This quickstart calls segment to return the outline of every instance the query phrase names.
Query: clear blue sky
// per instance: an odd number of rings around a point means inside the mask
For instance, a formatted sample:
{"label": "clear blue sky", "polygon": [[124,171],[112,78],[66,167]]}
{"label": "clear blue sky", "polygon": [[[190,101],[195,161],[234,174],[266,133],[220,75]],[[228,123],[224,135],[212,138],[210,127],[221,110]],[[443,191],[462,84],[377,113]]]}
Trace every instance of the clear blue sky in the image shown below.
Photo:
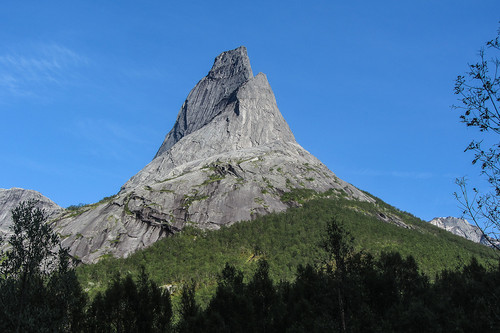
{"label": "clear blue sky", "polygon": [[37,190],[62,206],[95,202],[118,191],[123,184],[151,160],[176,119],[179,109],[191,88],[206,74],[218,53],[243,45],[247,47],[254,73],[266,72],[280,109],[300,144],[316,156],[341,178],[399,208],[427,220],[437,216],[460,216],[460,211],[452,193],[457,190],[454,179],[463,175],[475,180],[479,171],[471,165],[472,155],[462,152],[475,133],[459,123],[458,112],[449,108],[458,99],[453,93],[454,79],[476,60],[479,48],[496,34],[500,18],[500,1],[421,0],[411,1],[91,1],[3,1],[0,13],[0,188],[20,187]]}

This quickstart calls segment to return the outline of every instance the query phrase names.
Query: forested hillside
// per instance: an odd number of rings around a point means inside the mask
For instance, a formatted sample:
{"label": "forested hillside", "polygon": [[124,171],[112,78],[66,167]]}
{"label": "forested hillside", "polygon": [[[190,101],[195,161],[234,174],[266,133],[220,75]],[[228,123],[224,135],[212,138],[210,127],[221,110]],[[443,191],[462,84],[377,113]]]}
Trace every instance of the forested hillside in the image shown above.
{"label": "forested hillside", "polygon": [[378,200],[374,203],[346,200],[328,193],[319,194],[312,191],[297,190],[284,195],[283,200],[290,200],[301,206],[282,213],[269,215],[214,231],[189,229],[124,259],[107,258],[96,264],[79,266],[76,271],[71,268],[67,250],[60,248],[57,254],[52,252],[58,238],[43,212],[33,201],[21,203],[13,212],[13,234],[8,241],[12,249],[2,253],[0,288],[0,330],[7,332],[33,331],[50,332],[317,332],[331,331],[352,332],[380,331],[389,332],[494,331],[498,326],[500,270],[494,250],[462,239],[395,209]]}
{"label": "forested hillside", "polygon": [[158,242],[146,249],[137,252],[126,259],[106,258],[96,264],[80,266],[77,271],[82,286],[92,293],[102,290],[116,273],[137,275],[142,265],[154,281],[161,285],[172,285],[174,290],[194,278],[198,284],[198,293],[207,300],[214,291],[216,278],[226,262],[239,268],[247,277],[255,271],[258,259],[266,259],[270,267],[270,276],[275,281],[293,281],[298,265],[315,264],[321,260],[321,250],[319,245],[328,221],[336,217],[355,238],[354,247],[358,250],[378,256],[383,252],[397,251],[404,256],[413,255],[422,272],[433,279],[435,274],[445,269],[455,269],[469,262],[475,256],[479,262],[486,265],[495,265],[498,257],[495,251],[451,234],[392,207],[377,199],[375,204],[331,196],[327,193],[319,194],[313,191],[295,190],[284,195],[282,200],[292,200],[301,206],[284,212],[259,217],[252,221],[237,223],[216,231],[205,231],[187,227],[183,232]]}

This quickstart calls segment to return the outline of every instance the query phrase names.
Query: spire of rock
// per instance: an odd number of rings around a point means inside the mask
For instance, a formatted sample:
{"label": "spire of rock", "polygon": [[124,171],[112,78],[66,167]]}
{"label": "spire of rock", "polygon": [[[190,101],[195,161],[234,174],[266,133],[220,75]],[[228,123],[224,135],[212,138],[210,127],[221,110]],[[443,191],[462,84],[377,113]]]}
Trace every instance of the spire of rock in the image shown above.
{"label": "spire of rock", "polygon": [[260,73],[253,77],[245,47],[222,53],[217,57],[211,70],[191,91],[182,106],[174,126],[165,139],[154,159],[124,185],[116,196],[101,204],[85,207],[76,214],[67,213],[56,222],[58,230],[64,237],[63,246],[70,248],[70,253],[85,262],[94,262],[109,254],[124,258],[136,250],[150,245],[159,239],[182,230],[188,224],[203,229],[215,229],[240,221],[250,220],[256,216],[284,210],[297,203],[283,199],[283,194],[298,188],[344,196],[366,201],[375,201],[353,186],[339,179],[323,164],[299,145],[277,106],[274,95],[265,74]]}
{"label": "spire of rock", "polygon": [[167,134],[155,157],[156,158],[168,150],[183,137],[196,131],[207,124],[224,109],[230,100],[233,93],[245,82],[254,76],[253,75],[246,49],[243,45],[233,50],[227,51],[217,56],[211,69],[207,75],[192,89],[180,110],[175,124],[171,131]]}

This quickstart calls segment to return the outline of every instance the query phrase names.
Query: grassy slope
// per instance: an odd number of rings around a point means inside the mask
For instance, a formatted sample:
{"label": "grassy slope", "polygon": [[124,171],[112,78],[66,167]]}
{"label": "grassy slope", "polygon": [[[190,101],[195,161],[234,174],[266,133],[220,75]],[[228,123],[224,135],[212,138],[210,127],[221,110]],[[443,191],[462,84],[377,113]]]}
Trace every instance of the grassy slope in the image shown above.
{"label": "grassy slope", "polygon": [[[413,255],[423,271],[431,276],[445,268],[454,268],[469,261],[472,256],[477,257],[481,263],[495,264],[498,257],[492,250],[442,230],[394,208],[378,200],[376,204],[348,200],[344,198],[324,198],[317,196],[304,202],[302,207],[292,208],[285,212],[264,216],[248,222],[241,222],[217,231],[206,232],[190,228],[174,236],[160,241],[148,248],[138,252],[125,259],[106,258],[95,264],[78,267],[77,273],[82,284],[92,294],[98,290],[102,290],[116,273],[136,275],[141,265],[145,266],[147,271],[154,280],[161,285],[171,284],[176,285],[195,279],[200,285],[200,298],[205,302],[214,289],[216,278],[226,262],[233,264],[242,270],[248,278],[255,268],[257,260],[263,256],[270,262],[271,274],[275,281],[283,279],[289,280],[293,279],[298,265],[318,262],[321,256],[321,252],[318,246],[327,222],[335,215],[354,236],[356,248],[376,255],[382,251],[398,251],[403,255]],[[380,212],[400,217],[407,225],[411,225],[413,229],[406,229],[382,221],[376,217]],[[310,197],[313,193],[305,193]]]}

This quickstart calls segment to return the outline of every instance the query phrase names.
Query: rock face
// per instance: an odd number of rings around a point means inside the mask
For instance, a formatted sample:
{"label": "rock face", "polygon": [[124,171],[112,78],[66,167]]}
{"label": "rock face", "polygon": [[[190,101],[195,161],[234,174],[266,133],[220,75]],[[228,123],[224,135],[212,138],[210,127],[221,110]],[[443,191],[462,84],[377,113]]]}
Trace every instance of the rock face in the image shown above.
{"label": "rock face", "polygon": [[175,124],[171,131],[167,134],[155,157],[157,157],[168,150],[177,142],[185,136],[192,133],[206,125],[216,116],[224,110],[228,103],[234,100],[233,93],[245,82],[253,76],[248,57],[247,58],[246,48],[241,47],[234,50],[225,52],[217,57],[211,70],[192,90],[183,104],[179,113]]}
{"label": "rock face", "polygon": [[9,228],[12,224],[11,211],[23,201],[32,200],[39,201],[37,206],[45,211],[49,220],[54,218],[63,212],[65,210],[37,191],[18,188],[12,188],[10,189],[0,189],[0,235],[4,236],[10,234]]}
{"label": "rock face", "polygon": [[[462,237],[472,241],[478,243],[488,246],[492,246],[490,241],[489,241],[478,227],[470,224],[467,220],[459,218],[451,217],[437,217],[428,222],[440,228],[448,231],[454,234]],[[496,243],[498,241],[493,241]]]}
{"label": "rock face", "polygon": [[256,216],[284,210],[297,203],[282,201],[282,195],[295,189],[308,189],[320,192],[331,190],[332,195],[343,195],[356,200],[375,201],[355,187],[339,179],[323,164],[299,145],[277,107],[274,95],[264,74],[253,75],[245,47],[222,53],[217,57],[211,70],[191,91],[181,107],[175,125],[166,136],[154,159],[142,170],[127,182],[116,196],[100,203],[84,207],[78,211],[64,214],[57,223],[58,231],[66,237],[62,245],[69,247],[72,254],[86,262],[94,262],[104,255],[125,256],[189,225],[204,229],[214,229],[243,220],[250,220]]}

